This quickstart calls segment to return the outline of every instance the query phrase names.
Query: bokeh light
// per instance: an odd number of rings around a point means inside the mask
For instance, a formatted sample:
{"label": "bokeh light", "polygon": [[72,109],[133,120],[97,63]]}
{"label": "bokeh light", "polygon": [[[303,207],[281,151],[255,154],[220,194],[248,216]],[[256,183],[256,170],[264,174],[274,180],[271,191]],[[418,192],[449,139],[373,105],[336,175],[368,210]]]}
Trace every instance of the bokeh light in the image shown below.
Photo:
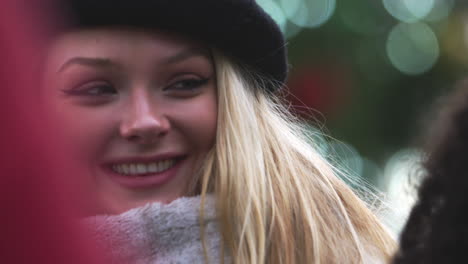
{"label": "bokeh light", "polygon": [[414,23],[410,24],[404,23],[400,23],[393,28],[388,37],[386,46],[387,50],[387,54],[390,60],[395,67],[402,72],[409,75],[414,75],[421,74],[432,68],[439,56],[439,47],[437,37],[430,27],[423,23]]}
{"label": "bokeh light", "polygon": [[[450,15],[450,16],[445,22],[443,26],[443,30],[439,30],[439,35],[441,51],[441,55],[446,59],[455,65],[459,65],[465,67],[468,65],[468,17],[463,13]],[[466,78],[466,72],[462,72],[464,76],[458,78]]]}
{"label": "bokeh light", "polygon": [[261,6],[276,22],[280,27],[283,33],[287,32],[286,31],[287,19],[282,9],[277,3],[272,0],[256,0],[257,4]]}
{"label": "bokeh light", "polygon": [[335,10],[336,4],[336,0],[280,0],[280,5],[284,11],[288,19],[295,24],[302,27],[307,27],[311,28],[320,26],[329,20],[333,14]]}
{"label": "bokeh light", "polygon": [[299,34],[303,29],[303,27],[301,27],[291,22],[287,21],[286,25],[285,34],[285,38],[288,39],[292,38]]}
{"label": "bokeh light", "polygon": [[309,140],[309,142],[321,155],[326,156],[329,150],[329,146],[328,141],[325,137],[325,133],[318,128],[317,126],[310,124],[306,124],[307,134],[308,135],[306,135]]}
{"label": "bokeh light", "polygon": [[383,176],[383,171],[378,165],[375,161],[363,157],[362,160],[362,165],[363,163],[361,177],[369,181],[372,185],[373,186],[382,189],[382,183],[378,180],[381,180]]}
{"label": "bokeh light", "polygon": [[335,141],[329,144],[329,157],[332,164],[340,170],[350,175],[357,176],[361,176],[363,171],[363,160],[361,156],[357,150],[351,145],[343,142]]}
{"label": "bokeh light", "polygon": [[454,6],[455,2],[455,0],[434,0],[434,5],[431,11],[425,18],[425,20],[435,22],[440,21],[447,18],[450,14]]}
{"label": "bokeh light", "polygon": [[397,19],[401,21],[409,23],[418,21],[418,20],[422,19],[430,13],[433,8],[435,4],[435,0],[383,0],[384,6],[389,13]]}
{"label": "bokeh light", "polygon": [[410,211],[416,200],[416,184],[421,177],[421,173],[423,173],[422,161],[424,160],[424,155],[421,151],[414,149],[403,149],[394,154],[388,161],[384,169],[384,178],[387,182],[387,191],[389,206],[393,211],[395,220],[393,229],[397,230],[401,230],[405,222]]}
{"label": "bokeh light", "polygon": [[[385,192],[389,191],[390,209],[396,209],[396,213],[388,215],[387,223],[399,230],[404,224],[406,214],[413,202],[408,176],[422,155],[417,150],[405,149],[397,153],[386,162],[388,155],[406,147],[408,142],[421,136],[415,127],[438,94],[444,93],[457,80],[464,78],[468,61],[468,6],[461,0],[341,0],[257,0],[260,5],[275,19],[288,39],[289,57],[292,66],[288,86],[293,98],[297,97],[301,108],[305,102],[322,113],[324,121],[320,120],[331,132],[327,132],[311,127],[309,137],[310,141],[318,152],[326,157],[348,184],[359,189],[354,178],[361,178]],[[336,82],[320,82],[324,80],[343,80],[346,75],[347,85],[325,85]],[[352,98],[347,101],[326,101],[329,94],[339,98]],[[306,109],[304,117],[310,119],[310,113]],[[319,30],[307,30],[325,25]],[[336,140],[326,134],[337,136]],[[392,106],[398,100],[398,107]]]}

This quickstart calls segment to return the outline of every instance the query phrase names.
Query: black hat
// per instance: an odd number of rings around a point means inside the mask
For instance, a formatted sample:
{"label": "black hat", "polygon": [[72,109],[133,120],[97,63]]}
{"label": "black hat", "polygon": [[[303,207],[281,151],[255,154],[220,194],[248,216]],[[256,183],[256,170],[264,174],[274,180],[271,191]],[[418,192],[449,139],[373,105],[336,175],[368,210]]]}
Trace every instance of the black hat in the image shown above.
{"label": "black hat", "polygon": [[[71,17],[72,26],[87,27],[125,25],[146,28],[157,28],[181,33],[202,41],[220,50],[230,57],[246,66],[262,76],[269,78],[274,82],[282,84],[286,80],[288,70],[284,38],[278,26],[270,16],[253,0],[64,0]],[[274,91],[279,85],[272,85],[266,88],[270,91]]]}

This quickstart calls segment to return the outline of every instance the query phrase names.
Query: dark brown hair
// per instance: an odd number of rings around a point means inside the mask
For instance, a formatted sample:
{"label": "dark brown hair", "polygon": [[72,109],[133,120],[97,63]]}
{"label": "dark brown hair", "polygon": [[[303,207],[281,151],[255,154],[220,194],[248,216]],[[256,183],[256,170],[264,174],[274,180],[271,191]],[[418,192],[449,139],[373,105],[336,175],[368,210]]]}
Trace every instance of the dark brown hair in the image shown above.
{"label": "dark brown hair", "polygon": [[468,250],[468,81],[464,81],[455,93],[444,100],[444,106],[428,138],[427,145],[427,151],[428,155],[424,165],[426,170],[426,175],[418,191],[418,201],[412,210],[408,221],[402,233],[400,249],[394,259],[394,264],[415,263],[457,263],[465,258]]}

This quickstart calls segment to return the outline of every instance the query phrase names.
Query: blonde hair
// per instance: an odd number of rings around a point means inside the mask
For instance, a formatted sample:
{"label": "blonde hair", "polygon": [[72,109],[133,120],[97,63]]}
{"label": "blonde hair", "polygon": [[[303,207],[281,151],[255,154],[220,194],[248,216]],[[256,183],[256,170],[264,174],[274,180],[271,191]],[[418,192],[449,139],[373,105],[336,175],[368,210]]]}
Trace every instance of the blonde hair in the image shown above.
{"label": "blonde hair", "polygon": [[331,165],[310,145],[302,127],[274,97],[263,92],[261,79],[251,76],[245,71],[218,53],[213,53],[217,73],[218,91],[218,122],[216,142],[214,147],[208,155],[198,182],[203,201],[207,193],[215,193],[220,227],[224,245],[233,263],[281,263],[285,264],[302,263],[362,263],[372,255],[383,260],[388,259],[394,251],[395,243],[378,220],[358,197],[336,175]]}

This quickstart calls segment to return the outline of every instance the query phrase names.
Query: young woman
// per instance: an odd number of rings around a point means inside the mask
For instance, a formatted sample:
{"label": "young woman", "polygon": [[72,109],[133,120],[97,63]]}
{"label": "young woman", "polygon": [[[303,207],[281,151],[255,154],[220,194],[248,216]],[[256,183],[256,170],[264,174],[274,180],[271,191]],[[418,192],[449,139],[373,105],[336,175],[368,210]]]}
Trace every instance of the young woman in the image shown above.
{"label": "young woman", "polygon": [[402,264],[407,263],[464,263],[468,246],[468,229],[466,225],[468,218],[466,211],[468,207],[466,192],[468,185],[465,168],[468,161],[466,153],[468,148],[468,84],[466,80],[453,95],[443,101],[444,105],[439,117],[438,123],[434,124],[428,142],[428,157],[425,163],[425,177],[418,191],[419,200],[412,210],[408,221],[401,235],[401,245],[398,253],[395,258],[394,263]]}
{"label": "young woman", "polygon": [[64,128],[63,133],[69,137],[71,155],[82,170],[94,214],[108,215],[93,219],[97,238],[107,241],[112,255],[126,263],[185,263],[189,262],[276,263],[382,263],[392,254],[394,243],[384,228],[361,200],[337,176],[330,164],[315,151],[299,122],[290,115],[278,96],[285,80],[287,69],[284,40],[276,24],[253,0],[94,1],[66,1],[71,23],[62,29],[52,44],[46,59],[44,100]]}

